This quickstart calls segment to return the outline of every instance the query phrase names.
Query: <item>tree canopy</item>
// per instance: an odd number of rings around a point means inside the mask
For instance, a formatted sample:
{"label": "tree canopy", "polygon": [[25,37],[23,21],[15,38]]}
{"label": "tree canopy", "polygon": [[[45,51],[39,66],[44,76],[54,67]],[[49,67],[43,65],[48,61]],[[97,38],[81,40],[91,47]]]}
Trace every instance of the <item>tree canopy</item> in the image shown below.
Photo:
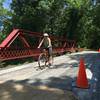
{"label": "tree canopy", "polygon": [[[32,31],[39,32],[47,32],[51,34],[53,34],[60,37],[64,37],[67,39],[72,39],[77,41],[78,46],[82,47],[93,48],[99,48],[100,46],[100,13],[99,15],[100,9],[100,4],[99,0],[16,0],[12,0],[10,13],[8,13],[8,11],[3,8],[2,4],[4,1],[5,0],[0,0],[3,2],[0,2],[1,8],[0,13],[0,17],[4,14],[8,14],[4,16],[10,16],[10,18],[5,20],[7,20],[7,23],[3,23],[4,31],[6,35],[14,28],[19,28]],[[3,33],[2,36],[4,35]],[[95,3],[93,2],[95,1]],[[2,13],[3,12],[5,13]],[[97,44],[99,45],[96,45]]]}
{"label": "tree canopy", "polygon": [[[3,4],[5,0],[0,0],[0,43],[6,36],[6,34],[3,34],[4,29],[3,31],[4,27],[6,27],[5,24],[8,23],[8,20],[11,14],[8,10],[3,7]],[[8,26],[7,28],[9,28]]]}

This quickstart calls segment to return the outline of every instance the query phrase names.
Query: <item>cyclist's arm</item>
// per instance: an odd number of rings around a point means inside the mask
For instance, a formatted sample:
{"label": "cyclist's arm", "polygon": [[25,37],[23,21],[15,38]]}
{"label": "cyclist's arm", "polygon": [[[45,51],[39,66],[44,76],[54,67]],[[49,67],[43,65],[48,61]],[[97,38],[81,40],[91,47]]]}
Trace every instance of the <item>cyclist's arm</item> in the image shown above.
{"label": "cyclist's arm", "polygon": [[40,48],[44,40],[45,39],[42,39],[38,47],[39,48]]}

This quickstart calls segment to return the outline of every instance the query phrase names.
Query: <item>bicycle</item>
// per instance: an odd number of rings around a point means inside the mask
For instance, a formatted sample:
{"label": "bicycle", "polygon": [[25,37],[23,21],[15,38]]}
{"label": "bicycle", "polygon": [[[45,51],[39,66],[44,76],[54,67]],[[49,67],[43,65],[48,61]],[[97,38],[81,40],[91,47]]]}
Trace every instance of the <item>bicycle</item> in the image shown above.
{"label": "bicycle", "polygon": [[[49,59],[49,55],[47,50],[45,49],[43,49],[38,58],[38,64],[40,69],[42,69],[48,66],[49,68],[49,62],[48,64]],[[53,65],[53,57],[51,60],[51,64]]]}

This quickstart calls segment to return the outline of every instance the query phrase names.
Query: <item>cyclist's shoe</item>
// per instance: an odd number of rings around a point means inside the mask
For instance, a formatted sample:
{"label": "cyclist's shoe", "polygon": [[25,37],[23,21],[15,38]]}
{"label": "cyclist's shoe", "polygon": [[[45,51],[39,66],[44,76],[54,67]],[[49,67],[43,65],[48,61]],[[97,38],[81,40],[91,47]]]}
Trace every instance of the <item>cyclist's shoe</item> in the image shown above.
{"label": "cyclist's shoe", "polygon": [[54,66],[51,64],[49,64],[49,68],[52,69]]}

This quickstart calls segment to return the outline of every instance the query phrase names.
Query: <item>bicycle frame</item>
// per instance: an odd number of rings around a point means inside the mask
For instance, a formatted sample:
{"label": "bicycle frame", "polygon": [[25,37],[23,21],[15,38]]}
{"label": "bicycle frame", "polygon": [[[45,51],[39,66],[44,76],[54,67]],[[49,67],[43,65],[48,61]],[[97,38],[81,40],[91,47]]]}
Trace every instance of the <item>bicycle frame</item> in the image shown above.
{"label": "bicycle frame", "polygon": [[46,49],[42,49],[38,59],[39,68],[42,69],[41,62],[42,64],[41,59],[41,57],[44,57],[43,61],[43,65],[46,66],[46,65],[49,60],[48,51]]}
{"label": "bicycle frame", "polygon": [[45,55],[47,58],[48,56],[48,51],[46,49],[42,49],[42,52],[41,53]]}
{"label": "bicycle frame", "polygon": [[[41,52],[38,59],[38,64],[39,64],[39,67],[40,69],[43,69],[43,67],[41,66],[41,63],[42,65],[47,66],[49,65],[49,53],[47,49],[41,49]],[[53,57],[52,60],[51,60],[53,64]],[[42,57],[44,57],[42,58]],[[42,59],[41,59],[42,58]],[[43,58],[44,58],[44,59]],[[44,68],[45,68],[45,67]]]}

